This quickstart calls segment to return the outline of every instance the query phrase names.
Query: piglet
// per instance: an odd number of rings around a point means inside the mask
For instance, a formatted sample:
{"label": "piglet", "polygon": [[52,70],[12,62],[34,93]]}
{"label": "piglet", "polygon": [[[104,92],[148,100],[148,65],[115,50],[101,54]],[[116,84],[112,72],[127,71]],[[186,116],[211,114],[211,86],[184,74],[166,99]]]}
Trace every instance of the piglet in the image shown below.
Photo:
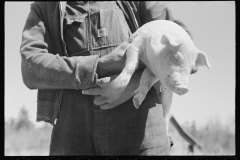
{"label": "piglet", "polygon": [[210,65],[208,61],[207,55],[203,52],[196,48],[190,37],[182,27],[172,21],[164,20],[156,20],[147,23],[141,27],[128,39],[129,45],[126,52],[126,62],[124,68],[118,77],[111,82],[111,85],[115,87],[113,95],[117,98],[122,94],[133,74],[137,68],[140,60],[146,65],[141,78],[139,87],[135,90],[133,100],[134,106],[138,109],[152,85],[159,80],[161,84],[163,113],[166,121],[166,125],[168,126],[169,117],[169,113],[172,101],[173,92],[179,95],[185,95],[188,91],[189,75],[197,71],[198,67],[205,66],[210,69]]}

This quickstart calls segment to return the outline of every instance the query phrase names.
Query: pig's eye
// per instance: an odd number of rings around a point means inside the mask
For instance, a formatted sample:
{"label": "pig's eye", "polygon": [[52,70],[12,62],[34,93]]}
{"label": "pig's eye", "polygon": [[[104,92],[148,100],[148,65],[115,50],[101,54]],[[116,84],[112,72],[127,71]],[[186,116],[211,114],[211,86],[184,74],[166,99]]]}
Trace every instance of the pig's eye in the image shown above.
{"label": "pig's eye", "polygon": [[191,74],[193,74],[197,72],[198,68],[196,67],[192,68],[192,69],[190,73]]}
{"label": "pig's eye", "polygon": [[171,56],[171,59],[176,65],[179,61],[178,57],[174,54]]}
{"label": "pig's eye", "polygon": [[173,55],[173,60],[175,63],[179,63],[184,59],[182,54],[179,52],[175,53]]}
{"label": "pig's eye", "polygon": [[177,63],[178,62],[178,58],[175,53],[173,56],[173,61]]}

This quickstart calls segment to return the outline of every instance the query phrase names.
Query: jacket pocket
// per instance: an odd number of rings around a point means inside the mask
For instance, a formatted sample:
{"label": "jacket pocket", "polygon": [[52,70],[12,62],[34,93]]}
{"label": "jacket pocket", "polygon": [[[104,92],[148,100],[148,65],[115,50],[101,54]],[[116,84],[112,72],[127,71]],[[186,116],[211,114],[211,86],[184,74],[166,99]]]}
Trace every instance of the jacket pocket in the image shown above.
{"label": "jacket pocket", "polygon": [[83,23],[87,15],[87,13],[83,13],[85,14],[71,15],[66,15],[64,18],[64,27],[67,27],[67,25],[72,25],[74,22],[81,23],[79,24]]}
{"label": "jacket pocket", "polygon": [[80,14],[70,15],[65,15],[63,24],[64,30],[63,34],[64,34],[64,41],[70,44],[77,44],[77,46],[69,45],[67,45],[67,49],[69,53],[69,56],[73,56],[75,52],[79,52],[80,51],[81,53],[89,50],[88,47],[90,43],[89,44],[88,31],[89,30],[88,27],[89,23],[87,20],[87,13],[82,13],[84,14],[78,13]]}

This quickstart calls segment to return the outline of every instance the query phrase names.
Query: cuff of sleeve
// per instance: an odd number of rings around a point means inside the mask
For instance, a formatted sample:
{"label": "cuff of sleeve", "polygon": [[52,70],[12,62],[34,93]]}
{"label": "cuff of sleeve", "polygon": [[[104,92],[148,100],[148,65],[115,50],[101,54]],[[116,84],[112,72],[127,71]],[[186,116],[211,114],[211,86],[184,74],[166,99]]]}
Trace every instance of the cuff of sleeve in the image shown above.
{"label": "cuff of sleeve", "polygon": [[90,56],[77,57],[75,58],[79,60],[76,61],[76,75],[75,73],[76,78],[76,82],[79,89],[84,89],[93,87],[97,85],[97,82],[98,76],[96,72],[99,56],[100,55],[94,55]]}

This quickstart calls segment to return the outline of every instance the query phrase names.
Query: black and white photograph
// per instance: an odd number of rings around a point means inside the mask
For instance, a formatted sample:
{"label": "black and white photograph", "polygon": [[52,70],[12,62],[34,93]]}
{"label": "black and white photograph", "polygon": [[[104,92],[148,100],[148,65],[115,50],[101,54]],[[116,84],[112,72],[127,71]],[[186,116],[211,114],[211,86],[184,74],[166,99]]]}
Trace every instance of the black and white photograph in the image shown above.
{"label": "black and white photograph", "polygon": [[4,131],[4,156],[48,156],[52,157],[65,156],[106,156],[110,157],[119,156],[199,156],[223,156],[235,158],[236,154],[236,107],[235,103],[236,71],[236,12],[235,1],[5,1],[4,6]]}

